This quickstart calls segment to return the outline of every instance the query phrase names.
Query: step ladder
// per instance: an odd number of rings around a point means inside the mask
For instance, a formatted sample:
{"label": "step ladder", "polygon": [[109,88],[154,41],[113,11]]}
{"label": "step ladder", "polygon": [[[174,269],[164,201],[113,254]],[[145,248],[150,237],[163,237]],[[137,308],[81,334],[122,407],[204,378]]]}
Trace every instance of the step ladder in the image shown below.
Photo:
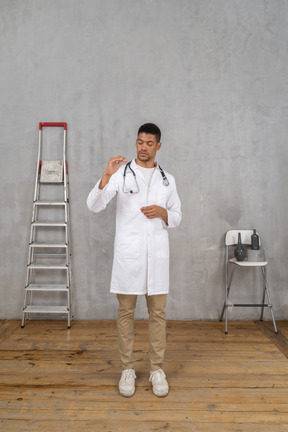
{"label": "step ladder", "polygon": [[[39,123],[39,131],[38,154],[35,185],[31,225],[24,299],[22,315],[22,329],[25,325],[25,320],[33,316],[65,317],[68,321],[68,329],[71,325],[72,315],[71,306],[72,302],[71,295],[71,263],[69,221],[69,191],[68,166],[66,157],[67,123]],[[42,160],[43,148],[42,130],[47,127],[64,128],[63,147],[63,153],[62,160]]]}

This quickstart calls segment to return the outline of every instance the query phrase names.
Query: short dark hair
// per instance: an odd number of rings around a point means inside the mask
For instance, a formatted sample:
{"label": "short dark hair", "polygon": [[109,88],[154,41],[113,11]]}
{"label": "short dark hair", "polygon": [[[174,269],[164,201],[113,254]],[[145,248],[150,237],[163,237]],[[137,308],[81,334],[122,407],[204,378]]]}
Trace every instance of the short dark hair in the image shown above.
{"label": "short dark hair", "polygon": [[144,133],[151,134],[156,136],[157,142],[160,142],[161,138],[161,132],[158,126],[152,123],[148,123],[141,125],[138,131],[138,136],[140,133]]}

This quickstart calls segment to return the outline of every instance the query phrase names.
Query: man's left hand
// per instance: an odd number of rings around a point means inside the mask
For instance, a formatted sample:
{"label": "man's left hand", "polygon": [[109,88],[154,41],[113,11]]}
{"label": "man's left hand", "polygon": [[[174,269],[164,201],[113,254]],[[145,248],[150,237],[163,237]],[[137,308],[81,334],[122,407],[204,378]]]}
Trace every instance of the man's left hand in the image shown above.
{"label": "man's left hand", "polygon": [[151,219],[161,217],[168,226],[168,214],[166,209],[160,206],[154,205],[150,205],[152,206],[143,207],[140,209],[145,216],[149,219]]}

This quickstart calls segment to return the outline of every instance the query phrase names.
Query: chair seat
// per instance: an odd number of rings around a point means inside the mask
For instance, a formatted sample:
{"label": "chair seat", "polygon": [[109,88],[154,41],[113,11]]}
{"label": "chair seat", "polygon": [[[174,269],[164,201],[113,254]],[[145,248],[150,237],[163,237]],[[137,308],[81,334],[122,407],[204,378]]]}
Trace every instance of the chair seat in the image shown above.
{"label": "chair seat", "polygon": [[229,262],[235,264],[239,266],[246,267],[262,267],[267,265],[268,263],[268,261],[256,261],[258,262],[249,261],[246,259],[243,261],[237,261],[236,258],[231,258],[233,259],[229,259]]}

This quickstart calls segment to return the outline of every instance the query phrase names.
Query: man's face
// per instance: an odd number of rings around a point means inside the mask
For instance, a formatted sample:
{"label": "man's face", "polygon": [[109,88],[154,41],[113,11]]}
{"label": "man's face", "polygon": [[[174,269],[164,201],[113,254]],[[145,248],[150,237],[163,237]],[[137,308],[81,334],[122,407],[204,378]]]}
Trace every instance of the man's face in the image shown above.
{"label": "man's face", "polygon": [[152,167],[153,166],[157,151],[159,150],[161,146],[161,142],[157,142],[156,136],[152,134],[140,133],[136,141],[137,157],[137,159],[141,162],[145,164],[153,163]]}

